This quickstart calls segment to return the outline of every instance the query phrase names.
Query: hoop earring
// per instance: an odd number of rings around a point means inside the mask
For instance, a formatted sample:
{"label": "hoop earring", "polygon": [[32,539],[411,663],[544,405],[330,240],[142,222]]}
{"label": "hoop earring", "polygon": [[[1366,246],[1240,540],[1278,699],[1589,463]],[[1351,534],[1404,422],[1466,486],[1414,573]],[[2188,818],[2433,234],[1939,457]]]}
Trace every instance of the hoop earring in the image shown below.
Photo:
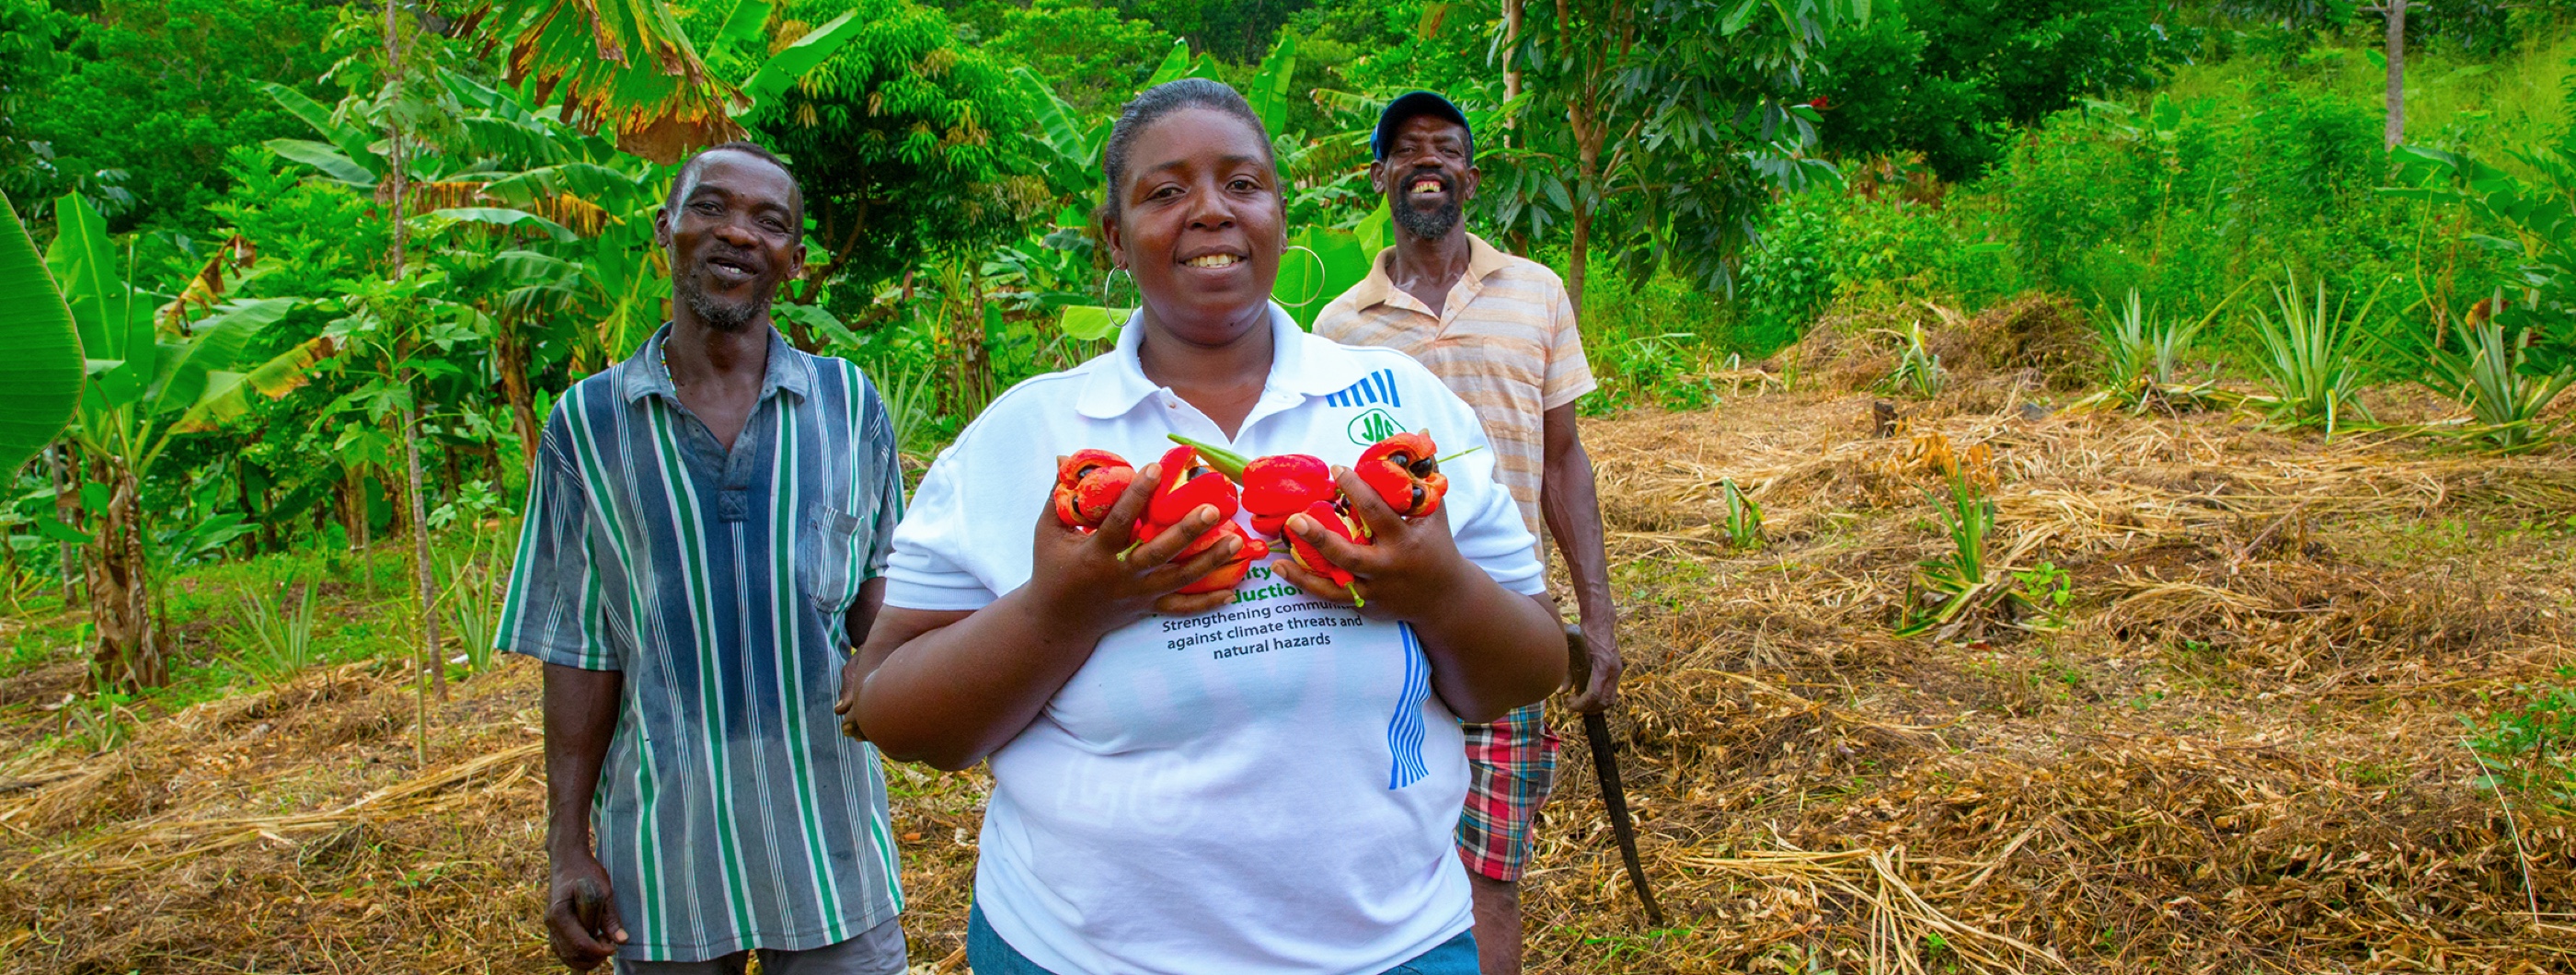
{"label": "hoop earring", "polygon": [[1104,276],[1101,292],[1101,304],[1104,308],[1110,306],[1109,298],[1112,284],[1116,275],[1127,274],[1133,288],[1134,284],[1132,274],[1126,267],[1114,267],[1110,274]]}
{"label": "hoop earring", "polygon": [[1327,285],[1324,279],[1328,271],[1328,267],[1318,253],[1312,249],[1303,245],[1289,245],[1288,250],[1305,252],[1313,259],[1316,265],[1315,285],[1312,293],[1305,299],[1294,304],[1300,309],[1321,298],[1321,293]]}

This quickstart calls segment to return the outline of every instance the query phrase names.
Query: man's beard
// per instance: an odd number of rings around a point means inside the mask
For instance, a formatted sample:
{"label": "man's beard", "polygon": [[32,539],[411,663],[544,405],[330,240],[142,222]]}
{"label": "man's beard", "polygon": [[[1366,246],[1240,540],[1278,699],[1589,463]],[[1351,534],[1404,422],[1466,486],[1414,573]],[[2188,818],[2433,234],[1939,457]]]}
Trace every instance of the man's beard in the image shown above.
{"label": "man's beard", "polygon": [[708,292],[695,274],[682,276],[677,283],[680,298],[704,325],[717,331],[728,333],[737,333],[747,330],[771,304],[767,295],[756,298],[736,299],[717,296]]}
{"label": "man's beard", "polygon": [[[1449,234],[1459,223],[1462,218],[1463,205],[1445,179],[1443,179],[1445,202],[1435,209],[1425,210],[1413,205],[1408,191],[1400,205],[1391,206],[1390,211],[1393,221],[1415,236],[1427,239],[1440,239]],[[1414,181],[1408,178],[1407,185]]]}

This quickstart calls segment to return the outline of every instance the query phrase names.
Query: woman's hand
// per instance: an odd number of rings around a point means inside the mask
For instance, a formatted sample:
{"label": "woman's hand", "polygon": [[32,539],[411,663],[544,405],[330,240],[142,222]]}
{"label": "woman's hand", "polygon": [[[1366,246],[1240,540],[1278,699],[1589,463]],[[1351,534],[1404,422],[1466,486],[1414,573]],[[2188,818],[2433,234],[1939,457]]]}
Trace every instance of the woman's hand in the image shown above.
{"label": "woman's hand", "polygon": [[1038,516],[1030,591],[1049,619],[1073,624],[1076,629],[1102,635],[1152,613],[1178,616],[1193,615],[1217,608],[1233,600],[1232,590],[1186,595],[1174,591],[1205,576],[1240,552],[1242,541],[1229,537],[1187,560],[1175,562],[1173,557],[1219,522],[1218,508],[1203,504],[1156,538],[1131,548],[1135,522],[1144,512],[1159,480],[1160,464],[1146,464],[1114,504],[1099,529],[1086,533],[1060,522],[1049,503]]}
{"label": "woman's hand", "polygon": [[[1315,547],[1328,561],[1352,573],[1361,613],[1373,618],[1418,621],[1440,614],[1456,597],[1462,572],[1477,571],[1458,551],[1448,523],[1447,505],[1425,518],[1406,520],[1389,508],[1377,492],[1348,468],[1335,468],[1334,477],[1352,509],[1374,536],[1369,544],[1355,544],[1326,530],[1307,514],[1291,515],[1285,529]],[[1344,605],[1353,604],[1352,596],[1327,578],[1287,558],[1273,563],[1271,568],[1313,597]]]}

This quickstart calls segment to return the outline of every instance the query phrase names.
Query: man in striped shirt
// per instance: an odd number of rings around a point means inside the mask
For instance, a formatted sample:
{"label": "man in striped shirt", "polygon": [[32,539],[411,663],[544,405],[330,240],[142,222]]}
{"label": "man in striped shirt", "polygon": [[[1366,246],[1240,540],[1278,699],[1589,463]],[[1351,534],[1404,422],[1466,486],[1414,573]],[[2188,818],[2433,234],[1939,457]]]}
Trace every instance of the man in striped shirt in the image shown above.
{"label": "man in striped shirt", "polygon": [[804,266],[801,193],[783,162],[759,147],[736,142],[704,151],[684,165],[654,227],[673,269],[672,320],[630,358],[575,384],[555,407],[543,430],[498,646],[543,661],[551,877],[545,922],[555,955],[579,971],[613,956],[619,973],[740,973],[757,950],[764,971],[797,975],[888,975],[906,970],[900,893],[880,762],[873,747],[843,736],[832,708],[847,646],[863,637],[879,606],[892,530],[903,505],[892,430],[876,391],[850,362],[797,352],[772,327],[768,310],[778,284]]}
{"label": "man in striped shirt", "polygon": [[[1473,407],[1496,454],[1496,476],[1512,493],[1535,536],[1542,522],[1566,560],[1591,657],[1590,685],[1578,689],[1568,706],[1586,713],[1612,706],[1621,669],[1592,468],[1577,434],[1574,401],[1594,388],[1572,307],[1559,276],[1541,264],[1500,252],[1463,228],[1463,206],[1478,186],[1471,128],[1456,106],[1437,94],[1417,91],[1397,98],[1385,109],[1372,140],[1374,186],[1388,200],[1396,244],[1378,255],[1368,276],[1318,314],[1313,332],[1347,345],[1390,347],[1413,356]],[[1471,787],[1458,833],[1475,900],[1475,936],[1484,975],[1518,975],[1522,941],[1517,883],[1527,859],[1530,826],[1553,784],[1557,738],[1544,727],[1542,705],[1532,704],[1495,723],[1466,728]]]}

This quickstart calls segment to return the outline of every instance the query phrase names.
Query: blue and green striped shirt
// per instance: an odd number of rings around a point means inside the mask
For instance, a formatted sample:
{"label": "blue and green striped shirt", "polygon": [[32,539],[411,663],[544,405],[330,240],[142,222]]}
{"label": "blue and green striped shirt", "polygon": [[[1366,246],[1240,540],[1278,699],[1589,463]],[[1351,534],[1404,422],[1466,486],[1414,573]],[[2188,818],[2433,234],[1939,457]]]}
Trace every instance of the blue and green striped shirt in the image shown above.
{"label": "blue and green striped shirt", "polygon": [[619,954],[631,960],[699,961],[751,948],[807,950],[854,938],[903,909],[881,768],[873,747],[842,736],[832,708],[848,643],[844,615],[863,581],[882,572],[903,501],[892,428],[875,388],[850,362],[799,353],[773,332],[760,402],[729,452],[679,402],[659,358],[667,326],[629,359],[575,384],[551,412],[543,432],[497,646],[558,665],[624,673],[618,726],[594,796],[593,838],[630,938]]}

